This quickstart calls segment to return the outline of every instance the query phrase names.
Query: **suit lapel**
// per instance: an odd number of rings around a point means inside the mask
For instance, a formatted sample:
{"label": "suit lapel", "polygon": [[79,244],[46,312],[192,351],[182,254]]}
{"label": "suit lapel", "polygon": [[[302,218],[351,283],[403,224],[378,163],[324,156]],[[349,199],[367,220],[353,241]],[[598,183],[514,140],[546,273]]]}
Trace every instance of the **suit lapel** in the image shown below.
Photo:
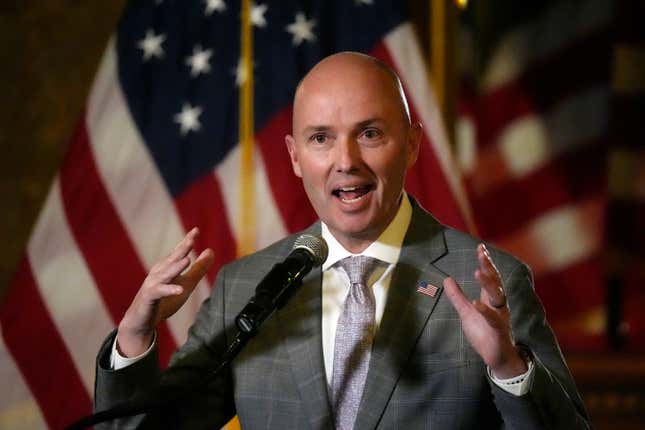
{"label": "suit lapel", "polygon": [[[442,291],[442,281],[447,276],[431,263],[446,253],[442,226],[413,201],[413,214],[410,226],[406,235],[399,260],[393,274],[382,321],[374,342],[364,393],[358,413],[355,428],[371,429],[376,427],[388,403],[397,382],[429,318]],[[434,297],[417,292],[420,280],[439,287]]]}
{"label": "suit lapel", "polygon": [[[307,415],[312,429],[333,429],[331,410],[327,390],[322,347],[322,299],[321,294],[322,272],[319,266],[310,272],[303,280],[303,285],[276,316],[285,341],[285,345],[290,359],[292,369],[300,396],[307,410]],[[305,232],[311,234],[320,234],[320,224],[316,223]]]}

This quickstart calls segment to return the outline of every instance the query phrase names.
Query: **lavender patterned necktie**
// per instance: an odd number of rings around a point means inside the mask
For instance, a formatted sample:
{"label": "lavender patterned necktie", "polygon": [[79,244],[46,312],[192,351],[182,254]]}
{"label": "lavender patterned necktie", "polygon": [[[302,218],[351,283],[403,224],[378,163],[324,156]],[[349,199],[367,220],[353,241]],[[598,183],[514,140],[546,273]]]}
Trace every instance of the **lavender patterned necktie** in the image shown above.
{"label": "lavender patterned necktie", "polygon": [[363,256],[355,256],[340,260],[337,264],[344,269],[350,280],[350,288],[337,324],[335,339],[333,367],[331,387],[332,407],[335,419],[335,426],[337,430],[348,430],[352,428],[358,411],[368,370],[375,327],[375,300],[373,292],[367,285],[368,278],[381,262],[374,258]]}

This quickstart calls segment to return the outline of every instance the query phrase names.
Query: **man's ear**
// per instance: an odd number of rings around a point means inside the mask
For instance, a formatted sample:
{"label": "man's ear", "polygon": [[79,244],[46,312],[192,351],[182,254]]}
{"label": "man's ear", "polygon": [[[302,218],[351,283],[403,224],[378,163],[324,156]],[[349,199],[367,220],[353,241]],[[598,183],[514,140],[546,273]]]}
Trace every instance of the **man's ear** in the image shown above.
{"label": "man's ear", "polygon": [[411,168],[417,160],[421,142],[422,138],[423,128],[422,124],[419,122],[415,122],[411,125],[408,137],[408,151],[409,149],[407,168]]}
{"label": "man's ear", "polygon": [[294,174],[298,177],[302,177],[301,171],[297,154],[296,147],[295,139],[290,135],[285,135],[285,143],[290,156],[292,167]]}

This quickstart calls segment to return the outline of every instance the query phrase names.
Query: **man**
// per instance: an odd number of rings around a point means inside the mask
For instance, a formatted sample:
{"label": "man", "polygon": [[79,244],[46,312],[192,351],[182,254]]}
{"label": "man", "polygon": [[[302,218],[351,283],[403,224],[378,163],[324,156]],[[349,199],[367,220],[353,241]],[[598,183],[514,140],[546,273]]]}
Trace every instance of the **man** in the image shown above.
{"label": "man", "polygon": [[[368,56],[344,52],[324,59],[303,78],[294,97],[293,135],[285,137],[294,172],[299,177],[320,220],[305,232],[322,235],[331,250],[323,268],[311,272],[286,306],[269,319],[223,377],[210,385],[204,394],[159,416],[133,419],[120,425],[143,424],[173,428],[217,428],[237,413],[243,428],[429,428],[452,429],[485,428],[588,428],[588,418],[532,286],[529,269],[514,258],[438,223],[404,192],[404,176],[419,154],[420,124],[411,124],[407,104],[399,79],[387,66]],[[198,232],[193,229],[170,255],[151,270],[114,335],[105,342],[97,362],[96,409],[103,409],[156,386],[160,381],[153,332],[157,324],[179,308],[212,261],[212,251],[206,250],[191,264],[188,256]],[[200,383],[234,333],[234,320],[267,270],[287,256],[297,234],[222,268],[210,299],[201,308],[188,340],[173,357],[170,369],[160,379],[164,388]],[[359,276],[355,267],[373,269]]]}

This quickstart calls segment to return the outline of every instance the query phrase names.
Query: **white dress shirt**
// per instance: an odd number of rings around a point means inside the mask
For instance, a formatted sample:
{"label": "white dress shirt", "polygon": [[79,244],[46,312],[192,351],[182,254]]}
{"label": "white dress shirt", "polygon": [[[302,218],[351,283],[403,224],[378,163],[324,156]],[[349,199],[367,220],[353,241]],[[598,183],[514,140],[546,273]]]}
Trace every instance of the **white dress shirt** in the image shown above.
{"label": "white dress shirt", "polygon": [[[412,208],[406,193],[404,194],[399,208],[395,217],[375,242],[371,244],[360,254],[352,254],[343,247],[331,233],[326,225],[322,223],[322,237],[327,243],[329,250],[328,258],[323,265],[322,294],[322,334],[323,352],[326,377],[328,386],[331,382],[333,369],[334,343],[337,323],[350,285],[349,278],[342,268],[334,266],[338,261],[349,256],[358,255],[363,255],[378,259],[387,264],[376,269],[369,279],[367,284],[373,289],[376,304],[375,315],[376,330],[378,330],[382,318],[394,268],[399,258],[403,241],[412,217]],[[533,374],[533,363],[529,360],[527,373],[505,380],[496,378],[488,368],[488,372],[493,382],[506,391],[517,396],[522,395],[528,392]],[[112,350],[111,363],[113,369],[118,370],[134,363],[146,356],[152,350],[155,340],[147,351],[136,357],[131,358],[123,357],[117,349],[115,340]]]}

